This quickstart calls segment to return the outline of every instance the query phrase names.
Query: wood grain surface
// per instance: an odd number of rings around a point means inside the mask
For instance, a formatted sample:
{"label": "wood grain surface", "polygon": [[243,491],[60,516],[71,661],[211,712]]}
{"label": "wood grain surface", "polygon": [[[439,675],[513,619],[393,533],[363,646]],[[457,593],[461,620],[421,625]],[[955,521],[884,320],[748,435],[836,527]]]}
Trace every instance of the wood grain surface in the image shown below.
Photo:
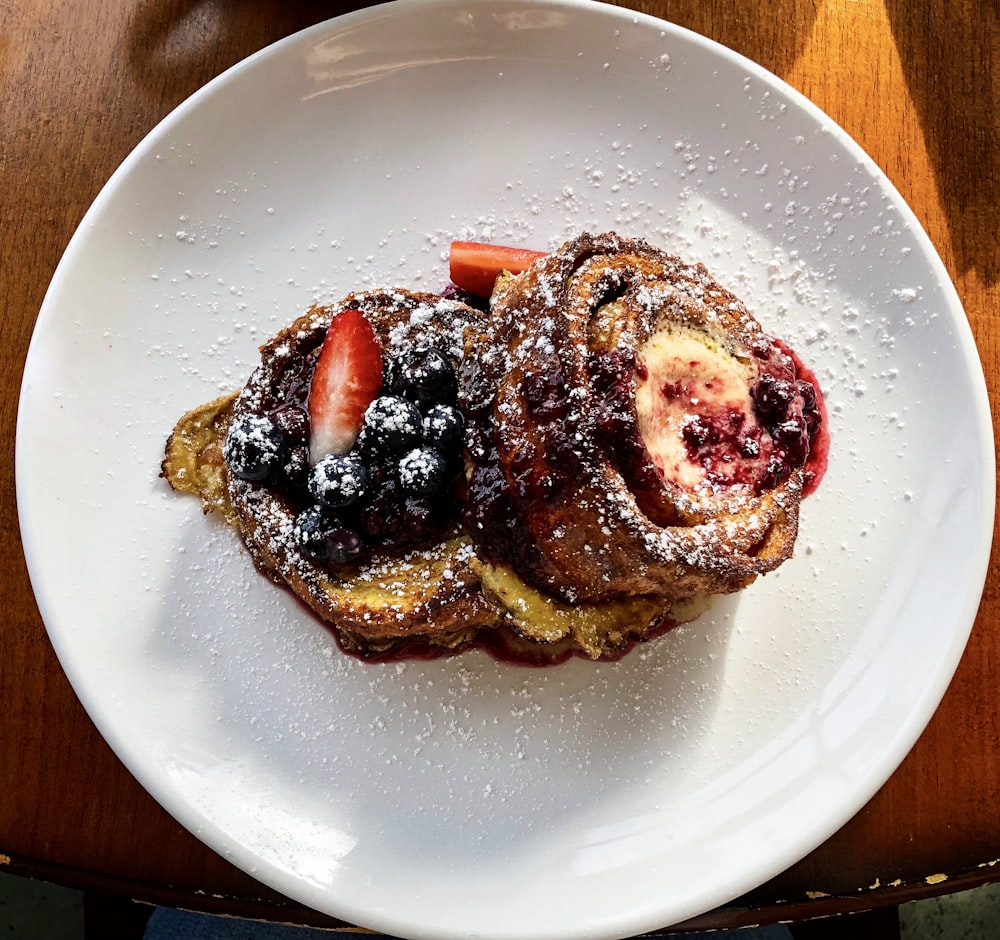
{"label": "wood grain surface", "polygon": [[[15,872],[174,905],[330,925],[249,878],[183,830],[136,783],[102,740],[73,694],[46,637],[29,582],[19,538],[13,474],[15,425],[21,373],[33,326],[52,272],[86,209],[120,161],[176,105],[221,71],[272,41],[359,5],[306,0],[0,0],[0,310],[2,314],[0,526],[7,563],[0,590],[0,864]],[[992,399],[998,390],[1000,174],[1000,14],[997,3],[968,0],[638,0],[630,5],[711,37],[756,61],[808,96],[861,144],[899,190],[928,232],[958,289],[978,344]],[[734,904],[698,919],[692,926],[726,926],[877,906],[992,880],[1000,876],[1000,629],[1000,581],[994,556],[981,609],[965,656],[941,707],[909,757],[867,807],[829,841],[782,875]]]}

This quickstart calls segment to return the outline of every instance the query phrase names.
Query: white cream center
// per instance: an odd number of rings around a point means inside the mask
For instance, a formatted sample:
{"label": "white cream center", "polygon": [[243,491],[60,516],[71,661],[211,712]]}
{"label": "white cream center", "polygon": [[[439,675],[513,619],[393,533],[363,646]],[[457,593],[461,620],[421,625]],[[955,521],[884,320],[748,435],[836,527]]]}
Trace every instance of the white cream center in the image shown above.
{"label": "white cream center", "polygon": [[706,470],[702,464],[691,459],[684,435],[684,428],[700,416],[737,412],[745,414],[750,421],[753,413],[749,392],[751,368],[715,344],[705,334],[684,328],[672,327],[659,330],[639,349],[636,379],[636,406],[640,433],[655,465],[663,472],[665,479],[688,489],[695,489],[705,480]]}

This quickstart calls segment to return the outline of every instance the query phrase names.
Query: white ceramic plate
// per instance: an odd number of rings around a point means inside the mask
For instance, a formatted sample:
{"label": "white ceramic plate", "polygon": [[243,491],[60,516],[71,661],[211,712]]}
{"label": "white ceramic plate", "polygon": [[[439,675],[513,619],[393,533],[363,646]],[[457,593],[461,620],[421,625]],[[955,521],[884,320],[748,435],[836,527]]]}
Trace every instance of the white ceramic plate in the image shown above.
{"label": "white ceramic plate", "polygon": [[[981,367],[959,302],[930,243],[896,192],[845,133],[780,81],[732,52],[657,20],[588,2],[434,0],[380,6],[303,31],[241,63],[184,103],[140,144],[102,192],[68,248],[41,311],[26,367],[18,430],[17,477],[25,550],[43,616],[61,661],[90,715],[133,773],[180,822],[237,865],[301,902],[359,924],[406,937],[569,938],[621,936],[663,926],[722,904],[794,863],[852,816],[897,766],[933,712],[962,653],[984,579],[994,506],[992,439]],[[503,666],[478,653],[431,663],[365,666],[339,653],[325,629],[255,571],[235,536],[157,478],[163,442],[182,411],[244,382],[259,343],[311,303],[369,285],[444,286],[448,240],[469,236],[545,249],[582,230],[618,229],[705,263],[818,371],[830,404],[833,450],[827,481],[804,508],[797,557],[700,621],[609,665],[575,661],[550,671]]]}

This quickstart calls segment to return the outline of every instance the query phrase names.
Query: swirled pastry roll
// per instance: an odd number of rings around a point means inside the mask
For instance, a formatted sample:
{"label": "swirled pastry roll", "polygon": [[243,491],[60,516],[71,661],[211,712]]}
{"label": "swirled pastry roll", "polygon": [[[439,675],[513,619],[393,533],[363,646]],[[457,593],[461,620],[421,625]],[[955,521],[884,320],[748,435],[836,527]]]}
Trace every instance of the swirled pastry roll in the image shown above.
{"label": "swirled pastry roll", "polygon": [[513,569],[524,581],[573,604],[652,595],[674,600],[736,591],[791,557],[810,450],[821,423],[816,392],[784,347],[767,335],[741,301],[715,281],[701,264],[688,264],[644,242],[610,234],[584,235],[572,240],[519,275],[501,278],[493,294],[490,317],[468,330],[459,390],[467,412],[465,525],[481,558]]}
{"label": "swirled pastry roll", "polygon": [[[458,361],[465,325],[483,314],[459,302],[420,292],[379,289],[352,294],[332,306],[315,306],[261,346],[261,360],[241,390],[193,410],[181,419],[168,441],[162,473],[175,489],[199,495],[206,511],[218,511],[237,530],[261,573],[289,589],[334,629],[345,648],[369,655],[407,637],[420,637],[444,648],[463,644],[481,628],[493,627],[502,615],[484,596],[469,563],[474,552],[454,513],[445,511],[452,498],[447,491],[430,500],[407,500],[390,484],[357,506],[334,512],[328,539],[361,533],[371,544],[349,559],[317,557],[304,542],[304,520],[316,500],[305,480],[310,471],[306,442],[310,421],[306,407],[319,353],[334,318],[347,310],[363,315],[387,361],[400,360],[408,350],[431,345]],[[266,452],[267,436],[255,441],[257,419],[278,430],[278,463],[272,472],[249,475],[234,472],[232,456],[223,458],[239,424],[249,421],[249,447]]]}

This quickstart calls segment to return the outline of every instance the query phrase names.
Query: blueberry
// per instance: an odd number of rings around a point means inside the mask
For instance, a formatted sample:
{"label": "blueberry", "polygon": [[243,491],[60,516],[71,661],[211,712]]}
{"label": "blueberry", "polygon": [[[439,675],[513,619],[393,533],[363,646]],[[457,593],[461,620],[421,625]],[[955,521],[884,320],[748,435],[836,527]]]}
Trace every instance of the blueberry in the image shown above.
{"label": "blueberry", "polygon": [[387,548],[393,551],[400,551],[426,544],[437,539],[450,520],[446,507],[441,507],[439,498],[411,495],[405,492],[395,476],[388,477],[378,491],[373,491],[358,516],[359,531],[367,544]]}
{"label": "blueberry", "polygon": [[232,422],[223,447],[223,456],[231,472],[241,479],[252,481],[265,480],[282,464],[284,447],[283,435],[275,421],[269,416],[249,414]]}
{"label": "blueberry", "polygon": [[440,509],[433,504],[431,500],[421,497],[410,497],[404,501],[403,511],[405,515],[407,539],[414,544],[425,543],[439,537],[442,527]]}
{"label": "blueberry", "polygon": [[344,526],[337,520],[328,516],[320,506],[311,506],[297,516],[295,522],[295,534],[299,545],[306,554],[319,561],[326,561],[336,564],[343,564],[358,560],[363,556],[365,547],[358,533]]}
{"label": "blueberry", "polygon": [[354,504],[363,496],[368,485],[368,474],[365,464],[359,456],[351,454],[345,455],[330,454],[322,458],[313,468],[309,476],[308,484],[309,492],[319,504],[328,508],[340,508]]}
{"label": "blueberry", "polygon": [[803,380],[797,380],[795,385],[803,401],[803,412],[817,409],[817,400],[816,389],[810,382]]}
{"label": "blueberry", "polygon": [[306,554],[319,560],[325,560],[326,554],[326,537],[331,528],[331,524],[319,506],[310,506],[296,517],[294,530],[296,541]]}
{"label": "blueberry", "polygon": [[281,432],[287,445],[291,447],[308,444],[310,425],[308,414],[303,408],[295,405],[285,405],[272,412],[271,417]]}
{"label": "blueberry", "polygon": [[783,460],[780,454],[773,454],[768,460],[766,466],[759,483],[759,489],[762,491],[775,488],[783,482],[791,474],[791,469],[785,460]]}
{"label": "blueberry", "polygon": [[758,420],[766,427],[772,428],[784,421],[795,398],[796,390],[794,383],[789,380],[780,378],[765,373],[751,389],[751,395]]}
{"label": "blueberry", "polygon": [[426,496],[441,490],[448,481],[449,471],[447,459],[438,451],[428,447],[420,447],[410,451],[399,460],[399,477],[400,485],[407,494],[413,496]]}
{"label": "blueberry", "polygon": [[807,423],[803,417],[791,417],[774,429],[773,434],[774,439],[784,450],[787,458],[798,467],[804,463],[809,453],[809,439]]}
{"label": "blueberry", "polygon": [[401,454],[417,445],[420,439],[422,427],[422,416],[416,405],[406,399],[395,396],[380,396],[369,405],[365,413],[362,432],[364,436],[363,446],[385,454]]}
{"label": "blueberry", "polygon": [[461,446],[465,424],[464,416],[458,408],[450,405],[434,405],[425,414],[422,425],[424,441],[431,446],[445,453],[453,452]]}
{"label": "blueberry", "polygon": [[822,421],[815,387],[809,381],[799,380],[795,383],[802,398],[802,413],[807,425],[807,431],[811,441],[816,435]]}
{"label": "blueberry", "polygon": [[401,393],[425,408],[438,404],[452,404],[457,398],[457,377],[450,361],[444,353],[432,346],[413,350],[405,355],[401,361],[398,380]]}
{"label": "blueberry", "polygon": [[335,564],[346,564],[360,560],[365,551],[365,547],[358,533],[348,527],[337,527],[327,537],[327,560]]}
{"label": "blueberry", "polygon": [[381,462],[382,455],[375,443],[374,436],[369,428],[363,424],[350,453],[359,456],[369,470]]}

